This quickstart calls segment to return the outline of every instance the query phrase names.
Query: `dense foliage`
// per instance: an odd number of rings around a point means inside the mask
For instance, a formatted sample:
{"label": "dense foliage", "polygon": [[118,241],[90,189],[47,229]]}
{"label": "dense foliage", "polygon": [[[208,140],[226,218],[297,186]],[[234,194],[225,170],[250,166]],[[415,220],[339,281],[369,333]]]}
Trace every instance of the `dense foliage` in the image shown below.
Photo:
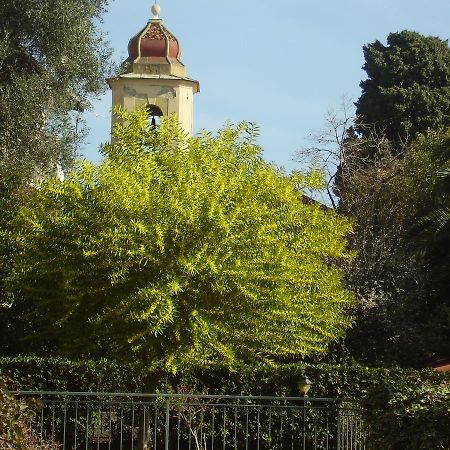
{"label": "dense foliage", "polygon": [[22,195],[24,194],[21,181],[20,176],[9,175],[5,176],[0,176],[0,311],[8,305],[4,289],[4,285],[3,281],[9,269],[11,257],[13,252],[13,248],[12,244],[5,234],[9,221],[13,218],[16,213],[21,202]]}
{"label": "dense foliage", "polygon": [[450,162],[450,128],[442,130],[432,130],[418,137],[411,147],[410,154],[406,163],[406,172],[408,183],[406,187],[414,198],[409,215],[409,221],[416,224],[415,232],[420,239],[418,243],[430,263],[432,268],[436,270],[435,279],[436,286],[444,292],[448,292],[449,283],[448,276],[449,271],[448,260],[450,247],[449,234],[450,221],[446,214],[450,207],[450,178],[449,174]]}
{"label": "dense foliage", "polygon": [[0,5],[0,170],[3,178],[8,172],[23,173],[28,177],[50,170],[54,170],[57,162],[69,162],[73,157],[74,146],[70,144],[76,137],[70,126],[70,111],[80,110],[88,106],[88,95],[99,93],[104,87],[104,77],[107,72],[109,50],[95,24],[100,18],[107,0],[76,0],[69,2],[62,0],[44,0],[37,2],[21,2],[14,0],[3,0]]}
{"label": "dense foliage", "polygon": [[368,395],[364,400],[367,437],[367,448],[375,450],[382,448],[388,450],[396,450],[400,448],[406,448],[410,450],[447,450],[450,446],[450,436],[448,432],[450,425],[450,407],[449,403],[450,389],[450,378],[443,378],[432,383],[424,379],[410,377],[407,382],[398,380],[392,383],[380,383],[370,390]]}
{"label": "dense foliage", "polygon": [[47,357],[32,355],[24,355],[12,357],[0,357],[0,373],[14,379],[17,387],[24,390],[61,391],[86,392],[147,392],[150,385],[152,390],[156,389],[148,369],[140,364],[129,362],[120,362],[103,359],[71,359],[59,357]]}
{"label": "dense foliage", "polygon": [[363,398],[374,395],[379,390],[378,386],[391,386],[396,389],[418,389],[422,386],[439,385],[448,379],[448,375],[435,372],[430,370],[420,371],[395,367],[387,368],[371,368],[355,363],[351,364],[306,362],[277,365],[246,364],[231,372],[227,367],[201,368],[192,368],[176,374],[166,374],[155,387],[152,372],[141,364],[120,362],[103,359],[83,359],[77,360],[58,357],[42,357],[34,355],[14,357],[0,357],[0,373],[15,379],[21,390],[26,390],[112,392],[178,392],[182,387],[192,393],[200,393],[241,395],[298,395],[297,382],[304,373],[314,382],[309,395],[317,397],[343,398],[357,403]]}
{"label": "dense foliage", "polygon": [[422,367],[435,359],[450,355],[450,318],[448,296],[450,273],[449,261],[450,253],[449,230],[450,186],[445,175],[450,163],[450,143],[448,127],[450,123],[450,50],[446,41],[412,32],[404,31],[388,35],[388,47],[377,41],[364,47],[368,79],[361,83],[362,93],[357,103],[357,118],[329,116],[330,133],[321,134],[314,149],[329,161],[329,155],[336,162],[337,172],[329,178],[338,199],[333,202],[340,213],[355,220],[354,232],[351,236],[350,246],[358,255],[346,269],[349,287],[356,293],[359,301],[354,312],[357,319],[347,338],[348,349],[354,357],[371,364],[400,364],[404,366]]}
{"label": "dense foliage", "polygon": [[314,136],[313,146],[299,154],[299,158],[320,160],[325,167],[333,161],[338,173],[330,171],[328,192],[332,199],[332,188],[335,194],[334,205],[338,212],[355,220],[354,230],[349,239],[350,246],[357,255],[346,267],[346,278],[349,288],[357,294],[358,301],[353,312],[356,318],[355,325],[347,332],[346,348],[354,358],[372,365],[401,365],[407,367],[421,367],[450,354],[449,339],[450,321],[448,297],[450,266],[449,220],[450,214],[450,187],[448,173],[450,162],[450,137],[448,129],[430,130],[418,135],[410,144],[403,146],[400,154],[394,149],[397,144],[372,128],[367,126],[367,135],[357,137],[353,131],[354,119],[348,114],[344,104],[341,113],[330,112],[327,116],[327,129]]}
{"label": "dense foliage", "polygon": [[[344,193],[340,205],[340,212],[357,217],[354,233],[351,237],[351,245],[359,255],[350,265],[347,276],[350,287],[357,293],[359,301],[355,314],[359,318],[346,339],[353,355],[374,364],[397,364],[420,367],[432,360],[449,354],[450,317],[448,300],[450,247],[448,237],[448,224],[437,225],[435,217],[440,217],[439,212],[450,208],[450,192],[444,178],[438,176],[450,162],[450,132],[436,130],[418,136],[403,156],[392,156],[390,141],[378,141],[378,154],[369,163],[354,165],[351,170],[342,171],[340,185]],[[360,142],[363,152],[366,143]],[[357,146],[353,143],[354,152]]]}
{"label": "dense foliage", "polygon": [[33,433],[27,426],[29,419],[34,416],[35,411],[31,402],[18,401],[8,390],[7,379],[0,376],[0,448],[4,450],[55,450],[59,447],[48,442],[44,442],[37,437]]}
{"label": "dense foliage", "polygon": [[318,174],[288,176],[261,159],[261,149],[253,142],[254,130],[246,124],[222,130],[216,138],[207,133],[197,138],[186,138],[175,120],[167,119],[157,131],[149,125],[145,110],[133,114],[119,113],[128,125],[118,125],[114,134],[114,144],[104,147],[105,159],[98,168],[85,162],[63,182],[52,178],[32,194],[16,220],[14,238],[19,250],[10,282],[19,309],[28,309],[24,319],[33,326],[29,337],[42,343],[44,338],[61,353],[75,356],[104,354],[119,359],[136,359],[174,371],[185,364],[234,364],[238,361],[288,359],[326,350],[328,344],[342,335],[351,322],[346,310],[354,297],[342,286],[342,273],[334,263],[349,257],[344,237],[350,230],[350,223],[318,205],[306,203],[300,189],[317,187],[321,181]]}
{"label": "dense foliage", "polygon": [[[425,132],[427,129],[450,125],[450,49],[447,42],[435,37],[424,36],[412,31],[404,31],[396,33],[390,33],[387,39],[387,47],[379,41],[364,46],[365,63],[363,67],[369,77],[361,82],[362,94],[356,103],[358,120],[361,124],[373,126],[394,142],[403,142],[413,139],[420,132]],[[366,137],[368,128],[358,126],[359,131]]]}
{"label": "dense foliage", "polygon": [[83,125],[78,112],[89,106],[90,97],[101,92],[106,85],[104,79],[110,70],[109,50],[97,26],[108,0],[51,0],[33,1],[1,0],[0,5],[0,319],[0,329],[11,329],[17,325],[6,307],[10,303],[5,294],[4,280],[9,270],[14,249],[4,235],[8,228],[8,222],[15,213],[35,180],[50,173],[55,175],[58,164],[65,167],[70,166],[75,156],[77,143],[83,136]]}

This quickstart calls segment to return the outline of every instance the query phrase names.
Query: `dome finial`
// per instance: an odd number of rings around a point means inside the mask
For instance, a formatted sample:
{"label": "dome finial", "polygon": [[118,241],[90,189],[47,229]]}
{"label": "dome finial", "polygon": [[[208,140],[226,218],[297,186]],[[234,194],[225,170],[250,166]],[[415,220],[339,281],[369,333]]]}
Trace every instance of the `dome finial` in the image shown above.
{"label": "dome finial", "polygon": [[155,1],[155,2],[151,9],[153,15],[153,19],[157,19],[161,18],[159,16],[161,9],[160,5],[156,3],[156,0]]}

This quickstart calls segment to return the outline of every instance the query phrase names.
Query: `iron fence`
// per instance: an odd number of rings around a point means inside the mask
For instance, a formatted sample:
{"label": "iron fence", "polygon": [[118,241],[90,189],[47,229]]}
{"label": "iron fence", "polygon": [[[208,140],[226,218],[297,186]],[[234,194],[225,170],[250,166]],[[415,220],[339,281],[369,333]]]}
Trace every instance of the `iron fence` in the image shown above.
{"label": "iron fence", "polygon": [[362,422],[357,411],[343,407],[337,399],[300,397],[227,396],[205,395],[163,394],[40,392],[15,392],[18,397],[32,397],[38,400],[40,410],[30,425],[41,438],[58,442],[63,450],[192,450],[223,450],[228,449],[263,450],[267,449],[314,450],[364,450],[364,440]]}

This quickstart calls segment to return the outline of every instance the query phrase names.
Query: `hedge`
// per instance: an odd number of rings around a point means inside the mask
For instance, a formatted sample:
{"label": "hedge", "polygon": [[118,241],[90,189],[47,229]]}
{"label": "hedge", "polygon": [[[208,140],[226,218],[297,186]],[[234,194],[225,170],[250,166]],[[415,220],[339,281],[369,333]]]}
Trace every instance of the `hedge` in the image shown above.
{"label": "hedge", "polygon": [[167,374],[158,378],[157,384],[155,375],[149,372],[140,364],[124,364],[108,360],[71,360],[63,358],[47,358],[30,355],[14,357],[0,357],[0,373],[9,376],[24,390],[45,390],[107,392],[174,392],[181,386],[190,386],[191,392],[206,392],[220,394],[266,395],[297,395],[297,382],[304,372],[314,383],[309,395],[316,397],[339,397],[351,400],[365,397],[376,385],[417,386],[424,384],[439,384],[442,379],[449,379],[446,376],[429,370],[419,371],[411,369],[389,368],[371,368],[356,364],[349,365],[329,364],[289,364],[277,367],[246,366],[235,372],[230,372],[224,369],[193,370],[178,374]]}
{"label": "hedge", "polygon": [[428,370],[423,371],[396,368],[370,368],[356,364],[349,365],[329,364],[292,364],[279,367],[244,367],[236,373],[216,368],[187,371],[181,374],[167,374],[157,378],[138,364],[122,364],[106,360],[89,360],[75,361],[62,358],[44,358],[31,355],[11,358],[0,358],[0,372],[14,379],[22,390],[45,390],[107,392],[172,392],[249,395],[297,396],[297,382],[304,372],[314,382],[309,395],[316,397],[338,397],[346,400],[361,408],[365,419],[366,431],[369,437],[368,449],[394,450],[402,447],[411,450],[429,450],[450,449],[450,427],[449,376]]}

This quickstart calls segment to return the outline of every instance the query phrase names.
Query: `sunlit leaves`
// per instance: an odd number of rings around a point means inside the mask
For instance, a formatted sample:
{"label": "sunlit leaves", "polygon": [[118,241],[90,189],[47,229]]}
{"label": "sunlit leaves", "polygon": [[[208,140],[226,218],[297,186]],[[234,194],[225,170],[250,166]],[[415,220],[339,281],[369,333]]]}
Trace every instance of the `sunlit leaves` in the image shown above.
{"label": "sunlit leaves", "polygon": [[325,350],[329,343],[342,335],[351,322],[346,311],[353,297],[342,285],[342,275],[335,263],[350,256],[346,249],[345,235],[352,229],[348,222],[320,205],[307,203],[298,187],[315,188],[321,181],[319,174],[289,176],[261,159],[261,149],[253,142],[258,130],[253,125],[243,123],[222,129],[216,137],[206,132],[198,137],[188,139],[173,118],[166,118],[158,130],[150,128],[144,110],[131,115],[119,110],[124,123],[116,127],[113,144],[104,147],[105,159],[98,168],[84,162],[63,182],[52,180],[41,187],[15,223],[15,239],[21,250],[10,285],[17,298],[39,314],[37,325],[58,342],[61,351],[71,354],[95,354],[106,350],[112,357],[143,360],[146,364],[175,370],[184,365],[226,364],[231,367],[239,361],[290,359]]}

